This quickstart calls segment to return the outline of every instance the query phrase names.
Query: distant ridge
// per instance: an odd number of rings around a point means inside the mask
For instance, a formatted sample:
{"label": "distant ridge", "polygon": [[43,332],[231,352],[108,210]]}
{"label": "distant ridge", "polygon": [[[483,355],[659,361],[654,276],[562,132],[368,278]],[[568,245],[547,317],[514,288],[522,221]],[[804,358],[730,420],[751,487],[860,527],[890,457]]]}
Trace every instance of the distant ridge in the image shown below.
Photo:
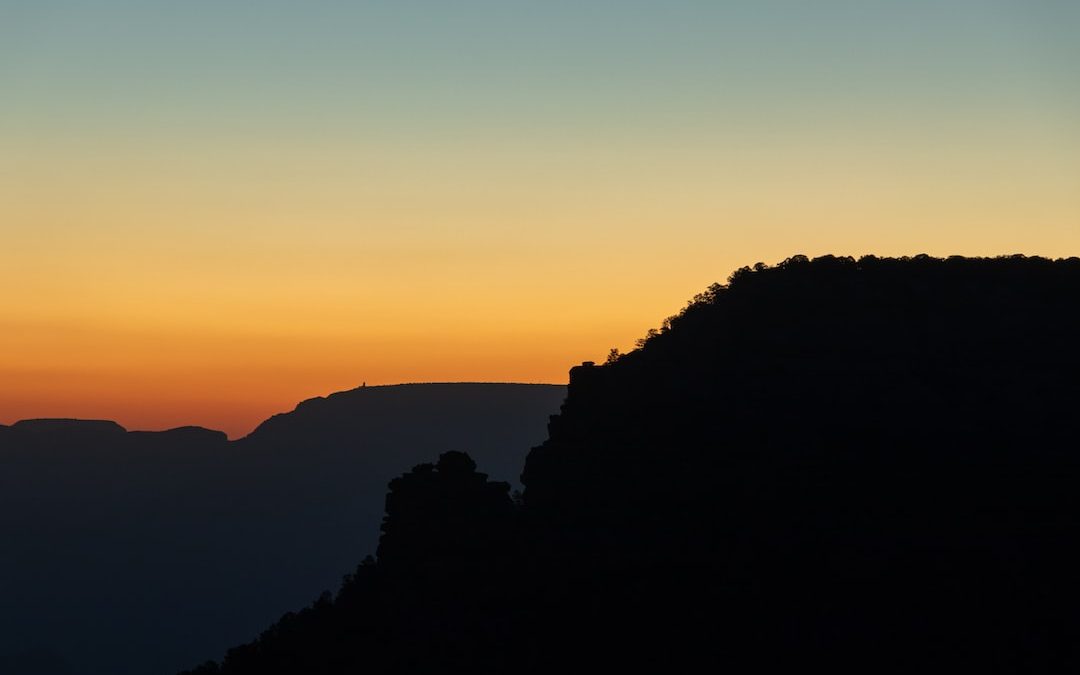
{"label": "distant ridge", "polygon": [[[469,381],[465,382],[411,382],[377,385],[365,385],[302,400],[290,411],[275,413],[257,425],[252,432],[233,441],[239,441],[266,434],[284,419],[288,419],[295,413],[306,412],[327,402],[338,404],[344,401],[352,403],[369,392],[375,393],[381,390],[411,388],[429,388],[434,387],[450,389],[487,388],[514,388],[525,387],[566,389],[563,384]],[[161,430],[129,430],[113,420],[78,418],[28,418],[15,421],[10,425],[0,424],[0,431],[7,429],[41,433],[66,433],[70,432],[111,433],[121,432],[142,435],[147,438],[160,433],[171,436],[192,435],[219,435],[225,432],[196,425],[187,425]]]}
{"label": "distant ridge", "polygon": [[37,418],[16,421],[10,428],[21,431],[32,433],[127,433],[126,429],[114,421],[106,420],[78,419],[72,418]]}

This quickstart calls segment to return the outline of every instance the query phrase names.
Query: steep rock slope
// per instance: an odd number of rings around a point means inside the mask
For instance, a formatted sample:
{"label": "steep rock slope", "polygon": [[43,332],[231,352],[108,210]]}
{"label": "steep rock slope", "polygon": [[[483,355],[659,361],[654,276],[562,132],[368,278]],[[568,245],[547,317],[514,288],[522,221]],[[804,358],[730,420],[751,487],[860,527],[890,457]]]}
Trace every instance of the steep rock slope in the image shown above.
{"label": "steep rock slope", "polygon": [[[522,478],[526,493],[509,518],[505,499],[465,522],[445,514],[466,512],[447,501],[461,485],[473,485],[465,504],[502,490],[479,475],[462,477],[460,460],[414,468],[389,501],[383,542],[409,541],[362,565],[338,592],[273,625],[255,642],[230,651],[222,664],[205,664],[197,673],[254,674],[381,672],[552,672],[569,669],[681,671],[708,665],[746,673],[810,669],[903,673],[929,669],[994,672],[1068,672],[1078,665],[1075,628],[1080,622],[1076,569],[1079,471],[1076,410],[1080,397],[1080,259],[838,258],[828,256],[744,269],[700,296],[629,354],[573,369],[567,398],[544,443],[530,452]],[[458,540],[508,542],[492,549],[447,547]]]}

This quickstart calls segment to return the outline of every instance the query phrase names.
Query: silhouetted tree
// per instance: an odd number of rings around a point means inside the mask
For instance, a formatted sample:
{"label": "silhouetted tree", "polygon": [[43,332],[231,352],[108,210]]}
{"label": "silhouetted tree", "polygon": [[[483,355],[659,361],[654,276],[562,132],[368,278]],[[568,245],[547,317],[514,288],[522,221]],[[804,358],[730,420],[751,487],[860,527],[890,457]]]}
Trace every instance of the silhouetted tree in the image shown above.
{"label": "silhouetted tree", "polygon": [[464,452],[447,452],[442,455],[436,464],[420,464],[408,473],[392,481],[386,500],[386,511],[377,556],[380,563],[393,567],[448,567],[482,563],[501,557],[510,540],[513,504],[509,496],[510,483],[489,481],[486,474],[477,472],[475,463]]}

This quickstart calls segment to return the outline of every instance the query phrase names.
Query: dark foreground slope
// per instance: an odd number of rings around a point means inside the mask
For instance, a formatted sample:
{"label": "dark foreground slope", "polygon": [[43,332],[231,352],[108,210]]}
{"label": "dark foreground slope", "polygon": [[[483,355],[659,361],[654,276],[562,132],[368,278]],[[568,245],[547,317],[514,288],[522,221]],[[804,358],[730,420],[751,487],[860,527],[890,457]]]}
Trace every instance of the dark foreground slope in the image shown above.
{"label": "dark foreground slope", "polygon": [[608,366],[575,369],[564,413],[551,427],[549,441],[531,453],[523,476],[528,504],[555,555],[548,565],[595,565],[594,576],[616,567],[645,589],[613,617],[612,638],[699,635],[733,659],[755,663],[770,659],[822,661],[909,672],[935,665],[1054,672],[1076,657],[1078,618],[1075,583],[1080,452],[1076,410],[1080,399],[1080,260],[1001,259],[979,260],[793,259],[773,269],[738,271],[727,288],[712,288],[636,351]]}
{"label": "dark foreground slope", "polygon": [[252,636],[281,613],[336,585],[364,554],[374,553],[388,480],[414,464],[448,450],[469,450],[503,480],[515,479],[528,448],[543,440],[546,421],[565,397],[564,386],[495,384],[429,384],[362,388],[304,402],[295,411],[271,418],[249,437],[230,443],[222,433],[189,427],[160,433],[128,432],[113,422],[62,420],[25,421],[0,428],[0,674],[145,675],[171,672]]}
{"label": "dark foreground slope", "polygon": [[468,459],[448,454],[435,465],[422,465],[392,484],[378,561],[362,565],[337,594],[279,622],[254,643],[230,651],[222,665],[207,664],[203,673],[491,672],[642,669],[677,672],[697,662],[744,672],[828,668],[869,672],[1068,672],[1077,666],[1077,483],[1080,473],[1076,408],[1080,398],[1080,259],[796,259],[772,268],[745,269],[701,296],[631,353],[601,366],[575,367],[563,412],[551,422],[549,439],[530,454],[524,472],[525,500],[514,504],[503,486],[475,472]]}

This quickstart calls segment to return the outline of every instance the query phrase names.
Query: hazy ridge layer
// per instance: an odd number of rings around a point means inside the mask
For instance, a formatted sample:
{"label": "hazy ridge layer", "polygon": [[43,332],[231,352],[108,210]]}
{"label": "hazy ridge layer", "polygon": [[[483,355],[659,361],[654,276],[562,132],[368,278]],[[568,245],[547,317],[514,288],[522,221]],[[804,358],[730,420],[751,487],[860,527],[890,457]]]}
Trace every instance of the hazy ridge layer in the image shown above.
{"label": "hazy ridge layer", "polygon": [[446,450],[469,450],[502,480],[516,481],[527,450],[544,439],[547,420],[565,397],[565,386],[449,383],[359,388],[304,402],[293,411],[272,417],[250,436],[230,443],[222,432],[190,427],[160,432],[127,432],[114,422],[87,420],[26,420],[0,429],[0,536],[4,543],[0,564],[0,673],[165,674],[252,636],[287,609],[305,602],[324,588],[334,588],[362,556],[374,552],[387,484],[393,476]]}

